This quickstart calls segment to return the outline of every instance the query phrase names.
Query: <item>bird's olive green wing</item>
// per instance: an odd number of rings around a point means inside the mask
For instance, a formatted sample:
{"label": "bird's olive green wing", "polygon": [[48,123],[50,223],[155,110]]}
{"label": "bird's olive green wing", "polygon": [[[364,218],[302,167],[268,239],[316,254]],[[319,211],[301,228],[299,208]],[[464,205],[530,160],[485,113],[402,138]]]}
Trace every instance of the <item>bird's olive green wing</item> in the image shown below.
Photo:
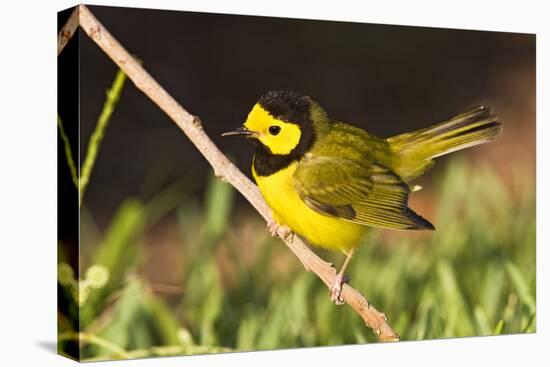
{"label": "bird's olive green wing", "polygon": [[294,175],[294,185],[301,199],[312,209],[323,215],[338,217],[355,223],[377,227],[399,229],[434,229],[433,225],[406,206],[410,189],[399,177],[384,166],[374,163],[364,163],[344,158],[328,157],[307,157],[301,161]]}

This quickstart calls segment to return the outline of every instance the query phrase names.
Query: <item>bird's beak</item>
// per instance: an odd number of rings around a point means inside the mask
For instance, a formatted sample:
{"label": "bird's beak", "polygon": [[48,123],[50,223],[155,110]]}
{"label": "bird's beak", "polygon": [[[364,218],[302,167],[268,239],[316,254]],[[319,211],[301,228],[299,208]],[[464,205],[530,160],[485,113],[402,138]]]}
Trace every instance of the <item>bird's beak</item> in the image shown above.
{"label": "bird's beak", "polygon": [[235,129],[221,134],[221,136],[235,136],[252,137],[256,136],[256,132],[249,130],[245,127],[239,127]]}

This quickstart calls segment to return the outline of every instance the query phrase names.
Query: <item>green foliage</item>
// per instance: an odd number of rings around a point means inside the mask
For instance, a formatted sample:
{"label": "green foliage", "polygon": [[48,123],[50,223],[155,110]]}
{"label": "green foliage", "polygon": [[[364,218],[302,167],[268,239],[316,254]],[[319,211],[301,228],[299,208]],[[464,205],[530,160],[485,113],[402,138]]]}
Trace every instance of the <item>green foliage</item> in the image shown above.
{"label": "green foliage", "polygon": [[107,230],[104,238],[96,249],[93,257],[92,264],[99,264],[106,268],[109,274],[109,279],[106,285],[97,291],[92,291],[81,309],[80,318],[80,328],[85,329],[99,313],[104,306],[106,298],[117,289],[124,280],[127,273],[130,269],[138,264],[138,250],[137,241],[143,229],[145,212],[142,203],[136,200],[127,200],[120,207]]}
{"label": "green foliage", "polygon": [[58,114],[57,119],[57,123],[61,138],[63,142],[64,146],[64,150],[65,156],[69,169],[71,176],[72,181],[75,187],[78,188],[78,176],[76,167],[72,153],[70,143],[67,135],[64,128],[62,120]]}
{"label": "green foliage", "polygon": [[88,143],[86,155],[80,172],[78,172],[72,155],[70,142],[66,134],[61,117],[57,115],[57,123],[61,138],[63,142],[65,155],[73,183],[79,192],[79,206],[81,206],[85,191],[90,179],[91,175],[105,132],[115,108],[119,100],[127,77],[122,70],[118,70],[112,85],[106,92],[106,99],[94,130]]}
{"label": "green foliage", "polygon": [[79,204],[81,205],[86,188],[89,182],[93,167],[102,141],[107,127],[119,99],[126,80],[126,76],[122,70],[118,70],[112,85],[111,88],[106,91],[106,99],[95,128],[91,136],[89,141],[85,158],[81,168],[81,174],[79,182]]}

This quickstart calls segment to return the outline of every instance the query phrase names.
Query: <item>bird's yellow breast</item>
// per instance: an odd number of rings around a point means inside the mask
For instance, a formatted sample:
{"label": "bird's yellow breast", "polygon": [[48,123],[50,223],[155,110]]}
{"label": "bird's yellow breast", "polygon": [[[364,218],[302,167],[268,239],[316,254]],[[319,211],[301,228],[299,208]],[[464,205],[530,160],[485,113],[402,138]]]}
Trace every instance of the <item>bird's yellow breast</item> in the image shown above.
{"label": "bird's yellow breast", "polygon": [[264,198],[272,210],[275,220],[282,225],[286,225],[294,232],[305,238],[310,244],[334,250],[341,250],[345,252],[358,245],[366,230],[364,226],[337,218],[319,214],[304,203],[294,188],[293,176],[298,163],[294,162],[290,165],[269,176],[258,176],[252,167],[253,175]]}

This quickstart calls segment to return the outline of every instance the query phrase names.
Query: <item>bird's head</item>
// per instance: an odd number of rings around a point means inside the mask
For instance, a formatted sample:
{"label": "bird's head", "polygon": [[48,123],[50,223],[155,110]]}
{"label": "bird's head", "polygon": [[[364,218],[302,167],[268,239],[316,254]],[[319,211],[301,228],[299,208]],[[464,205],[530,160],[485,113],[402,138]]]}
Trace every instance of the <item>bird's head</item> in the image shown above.
{"label": "bird's head", "polygon": [[226,136],[235,135],[250,138],[260,150],[265,150],[274,155],[303,155],[311,147],[322,124],[326,124],[327,118],[325,113],[318,104],[309,97],[296,92],[284,91],[269,91],[263,95],[253,107],[242,127],[221,135]]}

